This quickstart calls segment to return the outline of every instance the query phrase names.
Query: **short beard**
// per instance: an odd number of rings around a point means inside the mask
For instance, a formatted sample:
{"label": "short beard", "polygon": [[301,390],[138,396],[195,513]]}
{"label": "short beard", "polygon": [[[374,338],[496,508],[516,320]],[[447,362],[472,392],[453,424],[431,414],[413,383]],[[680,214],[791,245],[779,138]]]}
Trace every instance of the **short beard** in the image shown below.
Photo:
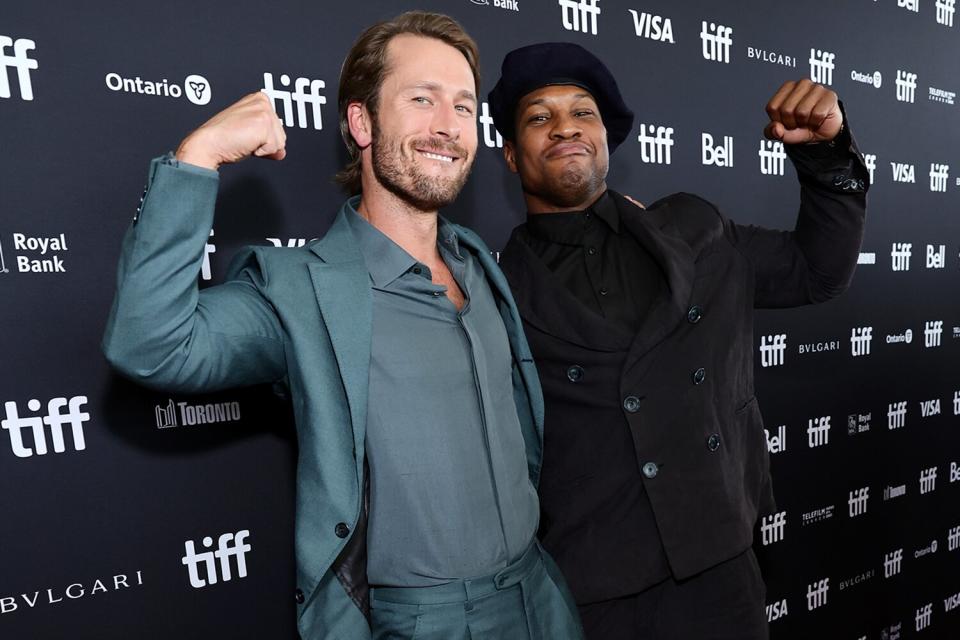
{"label": "short beard", "polygon": [[570,209],[581,208],[590,205],[587,201],[604,185],[608,171],[608,167],[594,165],[585,170],[581,170],[577,165],[571,165],[564,168],[556,178],[547,180],[537,191],[532,191],[533,194],[557,207]]}
{"label": "short beard", "polygon": [[375,124],[372,133],[372,166],[375,177],[388,190],[413,208],[422,211],[434,211],[450,204],[454,201],[466,182],[472,166],[472,159],[464,148],[437,138],[418,138],[410,141],[410,153],[417,154],[416,148],[455,153],[459,158],[453,162],[463,162],[464,166],[459,175],[452,178],[434,177],[426,175],[412,159],[408,163],[404,162],[402,143],[397,137],[382,135]]}

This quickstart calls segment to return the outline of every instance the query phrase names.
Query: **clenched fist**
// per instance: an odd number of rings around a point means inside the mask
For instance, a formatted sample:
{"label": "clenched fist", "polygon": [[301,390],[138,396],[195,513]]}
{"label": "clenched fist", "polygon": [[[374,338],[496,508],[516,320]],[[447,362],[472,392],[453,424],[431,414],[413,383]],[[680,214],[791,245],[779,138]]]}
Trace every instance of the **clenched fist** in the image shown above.
{"label": "clenched fist", "polygon": [[834,140],[841,130],[843,119],[836,92],[807,79],[785,82],[767,104],[766,111],[771,121],[764,130],[764,135],[769,139],[782,141],[787,144],[814,143]]}
{"label": "clenched fist", "polygon": [[176,154],[177,160],[216,170],[221,164],[237,162],[251,155],[281,160],[285,157],[286,134],[280,121],[273,109],[270,98],[260,91],[248,95],[215,115],[185,138],[178,147]]}

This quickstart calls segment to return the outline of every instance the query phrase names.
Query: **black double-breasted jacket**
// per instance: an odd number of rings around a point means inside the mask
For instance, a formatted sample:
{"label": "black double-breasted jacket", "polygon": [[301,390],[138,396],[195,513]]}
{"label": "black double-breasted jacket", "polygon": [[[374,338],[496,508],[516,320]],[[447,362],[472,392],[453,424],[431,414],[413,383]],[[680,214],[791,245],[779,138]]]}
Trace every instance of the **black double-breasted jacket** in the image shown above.
{"label": "black double-breasted jacket", "polygon": [[735,224],[710,203],[691,194],[677,193],[642,209],[614,192],[621,224],[658,263],[669,286],[635,332],[626,333],[576,301],[528,245],[525,225],[516,228],[501,256],[501,266],[510,282],[540,375],[546,402],[544,454],[540,488],[542,510],[541,541],[563,570],[578,603],[595,602],[637,592],[669,576],[685,579],[749,549],[758,515],[774,508],[765,435],[753,383],[754,309],[797,306],[824,301],[844,292],[853,276],[863,232],[868,174],[854,143],[846,134],[842,146],[791,154],[801,185],[799,217],[792,232]]}

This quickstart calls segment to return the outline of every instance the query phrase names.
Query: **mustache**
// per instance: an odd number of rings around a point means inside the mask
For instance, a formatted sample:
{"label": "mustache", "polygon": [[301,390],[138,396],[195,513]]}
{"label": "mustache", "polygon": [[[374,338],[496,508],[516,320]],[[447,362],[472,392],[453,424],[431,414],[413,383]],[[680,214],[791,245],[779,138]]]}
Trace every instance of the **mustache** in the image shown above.
{"label": "mustache", "polygon": [[465,159],[469,154],[465,148],[455,143],[447,141],[438,137],[430,137],[426,138],[420,138],[412,140],[410,144],[413,148],[426,151],[454,156],[459,159]]}

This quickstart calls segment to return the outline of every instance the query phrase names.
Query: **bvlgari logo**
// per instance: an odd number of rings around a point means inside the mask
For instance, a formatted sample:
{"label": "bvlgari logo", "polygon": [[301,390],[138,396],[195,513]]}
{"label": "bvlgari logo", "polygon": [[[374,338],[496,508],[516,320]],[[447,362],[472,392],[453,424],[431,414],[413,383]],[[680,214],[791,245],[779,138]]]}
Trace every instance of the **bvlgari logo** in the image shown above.
{"label": "bvlgari logo", "polygon": [[0,597],[0,615],[10,614],[23,610],[58,604],[68,600],[76,600],[85,597],[138,587],[143,585],[143,573],[139,570],[131,574],[118,574],[108,577],[100,577],[72,583],[66,586],[56,586],[19,594]]}

